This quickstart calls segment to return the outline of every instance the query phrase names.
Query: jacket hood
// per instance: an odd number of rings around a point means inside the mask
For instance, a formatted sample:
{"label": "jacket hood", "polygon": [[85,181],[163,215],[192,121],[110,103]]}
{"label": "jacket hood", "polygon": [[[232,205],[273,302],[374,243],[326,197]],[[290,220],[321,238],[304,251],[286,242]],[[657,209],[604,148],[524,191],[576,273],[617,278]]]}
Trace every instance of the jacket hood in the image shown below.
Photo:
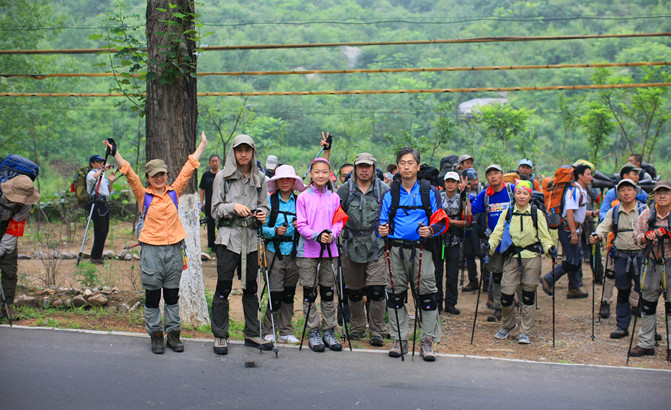
{"label": "jacket hood", "polygon": [[244,134],[240,134],[235,137],[232,142],[226,159],[224,169],[220,172],[223,172],[223,177],[226,179],[238,179],[243,177],[243,174],[238,170],[237,163],[235,156],[234,148],[242,144],[246,144],[252,147],[253,151],[252,157],[250,161],[250,180],[253,186],[259,188],[263,182],[257,167],[257,161],[255,144],[251,136]]}

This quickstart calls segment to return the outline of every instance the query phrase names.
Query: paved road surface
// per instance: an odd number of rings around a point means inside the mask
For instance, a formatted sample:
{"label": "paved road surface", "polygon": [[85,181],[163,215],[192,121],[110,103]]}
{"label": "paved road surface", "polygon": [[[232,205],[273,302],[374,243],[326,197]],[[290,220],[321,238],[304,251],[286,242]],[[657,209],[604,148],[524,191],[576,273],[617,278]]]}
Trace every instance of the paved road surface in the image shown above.
{"label": "paved road surface", "polygon": [[257,350],[236,344],[231,347],[229,355],[220,357],[212,353],[212,342],[185,340],[186,351],[180,355],[169,350],[163,355],[151,355],[148,337],[23,328],[2,326],[0,330],[0,409],[62,409],[201,408],[300,409],[304,408],[418,409],[475,408],[528,410],[541,408],[638,409],[667,409],[671,407],[671,372],[650,370],[560,365],[453,357],[439,357],[436,363],[424,363],[418,355],[413,363],[407,356],[405,363],[378,353],[350,351],[318,353],[281,346],[278,360],[271,351],[260,354]]}

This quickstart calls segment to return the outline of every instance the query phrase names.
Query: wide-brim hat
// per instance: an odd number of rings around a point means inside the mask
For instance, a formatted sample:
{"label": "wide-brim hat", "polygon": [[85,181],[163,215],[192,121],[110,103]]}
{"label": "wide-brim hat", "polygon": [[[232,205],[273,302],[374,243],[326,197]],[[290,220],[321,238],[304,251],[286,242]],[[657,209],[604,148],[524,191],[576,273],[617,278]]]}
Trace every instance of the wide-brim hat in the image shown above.
{"label": "wide-brim hat", "polygon": [[294,179],[294,183],[292,189],[293,190],[301,192],[305,190],[306,188],[305,184],[302,181],[296,174],[295,169],[290,165],[280,165],[275,171],[275,175],[268,180],[267,184],[268,192],[272,194],[278,189],[277,184],[277,180],[285,178],[290,178]]}
{"label": "wide-brim hat", "polygon": [[0,185],[3,196],[12,202],[28,205],[32,205],[38,202],[40,198],[40,194],[33,182],[28,176],[20,175],[6,181]]}

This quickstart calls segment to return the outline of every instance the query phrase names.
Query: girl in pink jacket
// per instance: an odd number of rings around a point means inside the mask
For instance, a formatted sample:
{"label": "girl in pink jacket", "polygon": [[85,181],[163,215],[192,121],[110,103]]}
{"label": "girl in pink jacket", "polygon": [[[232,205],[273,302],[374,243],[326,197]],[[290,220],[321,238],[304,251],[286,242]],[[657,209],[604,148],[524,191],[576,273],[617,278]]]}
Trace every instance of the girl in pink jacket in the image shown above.
{"label": "girl in pink jacket", "polygon": [[[316,352],[323,352],[327,346],[334,351],[341,351],[342,347],[335,335],[335,327],[337,323],[335,296],[335,273],[332,258],[338,257],[338,250],[335,242],[348,218],[340,206],[340,198],[334,191],[330,179],[331,171],[329,161],[323,158],[317,158],[311,163],[310,174],[312,180],[309,188],[298,196],[296,206],[297,231],[301,234],[297,251],[297,263],[299,270],[299,281],[303,289],[303,310],[305,318],[306,328],[309,332],[309,347]],[[317,295],[318,291],[321,302],[322,322],[321,326],[315,302]]]}

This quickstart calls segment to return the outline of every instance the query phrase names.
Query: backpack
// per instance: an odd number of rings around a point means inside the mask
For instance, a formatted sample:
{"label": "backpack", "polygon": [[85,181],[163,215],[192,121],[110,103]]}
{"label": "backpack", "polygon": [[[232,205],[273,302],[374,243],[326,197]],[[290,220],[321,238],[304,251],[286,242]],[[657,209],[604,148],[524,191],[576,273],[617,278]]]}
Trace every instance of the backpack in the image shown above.
{"label": "backpack", "polygon": [[88,173],[93,169],[89,166],[85,166],[78,169],[77,170],[73,178],[70,189],[70,192],[74,193],[77,201],[77,204],[81,206],[90,203],[90,197],[87,188],[86,180]]}
{"label": "backpack", "polygon": [[[270,197],[270,214],[267,223],[269,227],[274,227],[275,224],[280,213],[284,214],[286,219],[287,215],[291,216],[295,216],[297,214],[294,212],[280,211],[279,208],[280,207],[279,200],[279,191],[275,191]],[[295,258],[299,236],[296,229],[294,232],[294,236],[291,240],[292,244],[293,242],[291,256]],[[279,259],[282,260],[282,256],[280,252],[279,243],[280,242],[277,238],[274,240],[275,250]]]}
{"label": "backpack", "polygon": [[544,178],[542,185],[545,205],[547,210],[546,218],[550,229],[557,229],[563,226],[565,221],[562,215],[564,209],[565,197],[565,192],[568,187],[574,186],[573,173],[573,167],[569,165],[564,165],[555,171],[554,178]]}
{"label": "backpack", "polygon": [[[489,203],[489,196],[485,194],[484,199],[485,212],[478,214],[476,225],[476,232],[478,236],[482,239],[487,239],[491,233],[491,230],[488,234],[489,227],[488,220],[488,216],[490,208]],[[507,191],[510,202],[513,203],[514,201],[514,196],[513,185],[506,183],[505,188]]]}
{"label": "backpack", "polygon": [[[146,192],[145,193],[143,204],[143,211],[138,222],[136,226],[136,233],[138,238],[139,238],[146,216],[149,207],[153,199],[154,195]],[[176,208],[179,209],[178,204],[178,199],[177,194],[175,190],[169,190],[168,194],[174,203]]]}
{"label": "backpack", "polygon": [[[33,181],[36,179],[39,173],[39,167],[31,160],[15,154],[9,154],[0,164],[0,183],[3,183],[19,175],[26,175]],[[1,187],[0,189],[0,194],[2,194]]]}
{"label": "backpack", "polygon": [[[361,204],[363,203],[363,199],[367,198],[356,190],[356,185],[352,179],[350,179],[345,183],[348,184],[348,195],[345,201],[342,205],[344,211],[347,213],[349,206],[353,200],[355,196],[359,196],[362,200]],[[379,204],[382,195],[381,188],[381,182],[379,178],[375,178],[373,188],[374,196]]]}
{"label": "backpack", "polygon": [[[509,231],[511,220],[514,213],[513,211],[514,203],[512,201],[506,212],[505,222],[504,227],[504,233],[503,233],[500,245],[500,252],[505,253],[513,243]],[[532,219],[533,227],[537,230],[537,235],[538,243],[540,243],[539,233],[538,228],[538,215],[539,209],[535,204],[530,203],[531,209],[530,211]],[[517,215],[525,215],[519,213]]]}
{"label": "backpack", "polygon": [[443,185],[439,178],[440,173],[438,169],[430,166],[426,164],[421,164],[420,169],[417,175],[417,180],[426,180],[430,181],[431,185],[438,187]]}
{"label": "backpack", "polygon": [[424,179],[419,179],[420,187],[421,206],[400,206],[400,188],[401,190],[400,174],[397,179],[396,175],[390,187],[391,203],[388,216],[389,230],[390,234],[394,234],[395,222],[395,216],[399,208],[404,210],[415,209],[424,209],[428,220],[430,220],[432,213],[430,198],[432,185],[430,180]]}
{"label": "backpack", "polygon": [[656,169],[653,164],[645,163],[641,163],[641,164],[640,168],[651,176],[651,177],[654,182],[657,178],[657,173]]}

